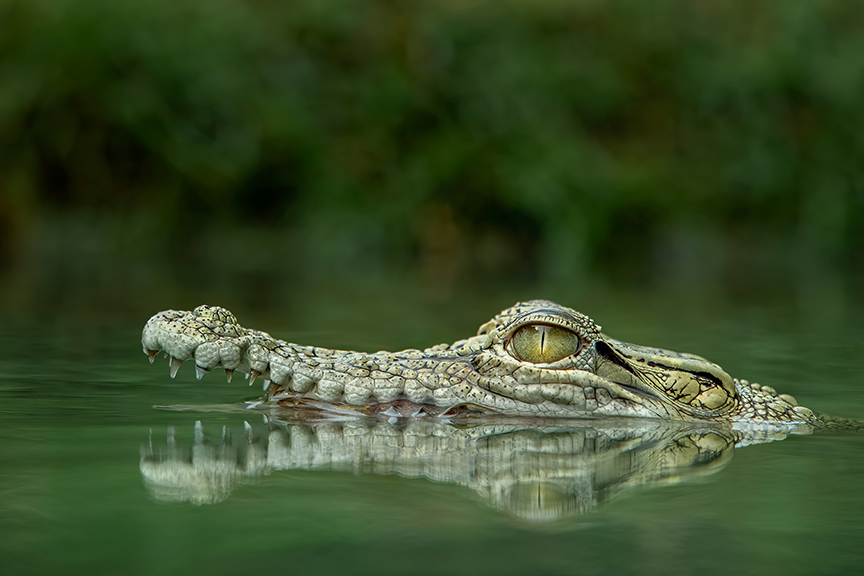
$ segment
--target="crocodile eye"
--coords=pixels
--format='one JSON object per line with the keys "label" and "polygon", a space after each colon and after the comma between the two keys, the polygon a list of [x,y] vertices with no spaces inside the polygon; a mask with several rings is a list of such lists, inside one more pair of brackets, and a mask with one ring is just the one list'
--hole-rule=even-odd
{"label": "crocodile eye", "polygon": [[516,331],[511,340],[511,352],[517,359],[532,363],[551,363],[576,353],[580,347],[580,341],[578,335],[566,329],[544,324],[534,324],[525,326]]}

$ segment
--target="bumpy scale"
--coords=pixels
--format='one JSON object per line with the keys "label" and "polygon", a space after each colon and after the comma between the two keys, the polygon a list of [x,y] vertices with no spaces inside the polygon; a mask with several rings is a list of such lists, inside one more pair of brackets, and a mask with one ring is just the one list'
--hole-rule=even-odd
{"label": "bumpy scale", "polygon": [[570,418],[639,417],[682,421],[752,423],[817,424],[814,412],[770,388],[731,378],[721,367],[695,355],[625,343],[605,336],[590,317],[550,301],[534,300],[513,305],[481,326],[476,336],[450,344],[442,344],[420,351],[363,353],[297,345],[276,339],[266,333],[241,327],[232,313],[216,306],[200,306],[191,312],[169,310],[154,315],[143,328],[142,346],[152,362],[160,349],[168,353],[172,378],[183,361],[194,360],[198,379],[217,366],[225,369],[229,382],[235,369],[249,374],[249,385],[262,378],[266,402],[288,406],[397,416],[450,415],[468,410],[515,416]]}

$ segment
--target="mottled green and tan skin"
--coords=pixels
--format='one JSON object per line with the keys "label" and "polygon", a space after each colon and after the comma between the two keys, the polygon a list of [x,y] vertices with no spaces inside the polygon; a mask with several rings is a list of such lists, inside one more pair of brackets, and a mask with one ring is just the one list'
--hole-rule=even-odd
{"label": "mottled green and tan skin", "polygon": [[777,394],[773,389],[732,378],[717,365],[695,355],[625,343],[602,334],[593,320],[574,310],[549,301],[535,300],[516,304],[482,325],[475,337],[422,350],[368,353],[333,350],[287,343],[262,332],[241,327],[232,313],[220,307],[201,306],[190,312],[169,310],[157,314],[148,321],[142,333],[142,346],[152,361],[161,349],[170,356],[172,378],[183,361],[194,360],[198,377],[217,366],[226,370],[229,380],[234,370],[250,373],[250,385],[257,378],[264,379],[265,401],[288,406],[324,407],[395,416],[445,415],[471,410],[514,416],[566,418],[641,417],[700,422],[818,424],[816,416],[790,396]]}

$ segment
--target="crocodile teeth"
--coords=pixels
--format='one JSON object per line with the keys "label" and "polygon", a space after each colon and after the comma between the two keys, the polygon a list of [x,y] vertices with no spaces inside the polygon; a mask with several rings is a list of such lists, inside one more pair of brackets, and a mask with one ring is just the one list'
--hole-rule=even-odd
{"label": "crocodile teeth", "polygon": [[225,369],[226,379],[229,384],[231,382],[234,370],[232,369]]}
{"label": "crocodile teeth", "polygon": [[258,371],[254,369],[251,369],[249,375],[249,384],[251,387],[257,377],[261,375],[261,372]]}
{"label": "crocodile teeth", "polygon": [[265,393],[268,389],[270,385],[270,380],[266,379],[263,379],[263,384],[262,388]]}
{"label": "crocodile teeth", "polygon": [[396,411],[392,405],[385,411],[380,412],[381,415],[390,417],[390,419],[395,419],[393,418],[401,417],[402,415]]}
{"label": "crocodile teeth", "polygon": [[200,381],[203,377],[209,370],[206,369],[196,364],[195,368],[196,372],[196,378]]}
{"label": "crocodile teeth", "polygon": [[173,378],[175,377],[179,368],[182,363],[182,361],[178,359],[171,356],[169,361],[170,365],[170,377]]}
{"label": "crocodile teeth", "polygon": [[147,352],[149,360],[151,364],[153,363],[157,354],[158,354],[158,350],[149,350],[148,348]]}

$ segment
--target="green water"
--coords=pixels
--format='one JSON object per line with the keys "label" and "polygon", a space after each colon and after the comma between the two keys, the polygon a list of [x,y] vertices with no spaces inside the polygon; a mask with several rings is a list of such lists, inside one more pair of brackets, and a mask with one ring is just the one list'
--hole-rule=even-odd
{"label": "green water", "polygon": [[[0,574],[94,573],[119,574],[349,573],[368,574],[856,574],[864,564],[864,435],[831,433],[787,438],[728,450],[729,460],[702,473],[669,474],[655,483],[631,482],[600,493],[591,505],[539,523],[507,510],[466,482],[428,479],[436,474],[355,474],[350,466],[323,471],[273,469],[232,486],[218,503],[198,504],[161,497],[143,481],[140,452],[151,436],[155,452],[164,451],[170,426],[183,450],[192,446],[195,422],[200,421],[208,438],[218,438],[224,424],[241,446],[246,420],[258,430],[264,425],[261,413],[177,412],[153,409],[156,404],[227,404],[254,396],[241,379],[228,384],[215,373],[198,382],[187,364],[172,381],[164,359],[150,367],[140,349],[138,331],[146,318],[109,321],[79,328],[74,321],[43,320],[35,324],[9,319],[0,326]],[[590,311],[613,337],[698,352],[722,364],[731,373],[768,383],[817,411],[864,418],[861,347],[864,337],[860,313],[812,319],[790,310],[705,311],[643,310],[608,305]],[[397,318],[366,339],[356,327],[340,334],[336,320],[322,319],[317,325],[326,334],[305,334],[308,343],[372,349],[398,341],[406,328]],[[464,336],[450,317],[427,334],[412,321],[411,347]],[[279,336],[295,338],[294,326],[258,326]],[[478,325],[489,315],[471,310],[459,315]]]}

